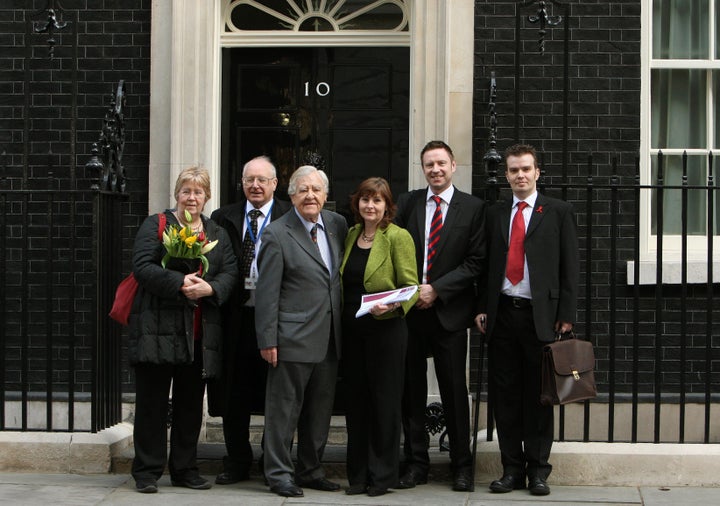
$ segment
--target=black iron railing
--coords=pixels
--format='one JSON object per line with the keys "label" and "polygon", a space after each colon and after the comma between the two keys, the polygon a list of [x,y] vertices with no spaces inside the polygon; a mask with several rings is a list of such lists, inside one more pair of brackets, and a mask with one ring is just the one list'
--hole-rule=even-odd
{"label": "black iron railing", "polygon": [[[86,166],[89,172],[98,172],[95,184],[85,190],[67,189],[67,178],[55,177],[49,154],[45,189],[21,180],[0,177],[0,232],[4,245],[0,250],[0,317],[4,323],[0,328],[0,418],[0,430],[41,431],[98,431],[121,421],[120,327],[106,317],[121,273],[123,245],[121,204],[126,198],[122,165],[124,88],[121,82],[107,112],[99,141],[94,145],[93,156]],[[3,175],[9,173],[4,154],[0,160]]]}
{"label": "black iron railing", "polygon": [[[581,266],[581,282],[577,330],[580,335],[595,344],[599,398],[584,403],[581,414],[567,415],[568,408],[560,407],[558,422],[558,440],[656,442],[718,442],[718,435],[711,422],[711,412],[720,402],[720,353],[713,344],[720,337],[720,330],[713,314],[719,310],[717,281],[714,277],[713,264],[718,191],[713,173],[713,154],[707,154],[708,178],[704,185],[688,185],[687,155],[683,157],[681,185],[667,185],[663,176],[664,154],[658,153],[656,184],[640,184],[639,161],[636,176],[588,176],[584,182],[547,183],[543,176],[537,185],[541,192],[571,201],[575,208],[578,225]],[[673,234],[672,239],[680,244],[679,253],[670,258],[666,252],[670,236],[665,230],[665,216],[668,212],[664,196],[671,192],[680,193],[680,208],[671,212],[681,215],[680,235]],[[688,231],[688,204],[700,191],[706,199],[705,235],[692,237]],[[490,176],[484,189],[488,202],[510,193],[506,185],[496,183],[496,178]],[[699,238],[706,246],[694,254],[702,261],[691,261],[688,243]],[[679,272],[673,280],[664,275],[665,264],[672,261],[678,265]],[[688,280],[690,265],[700,269],[702,280]],[[643,229],[647,235],[647,247],[652,247],[650,259],[641,249]],[[598,174],[591,155],[588,159],[588,174]],[[642,263],[653,265],[653,272],[641,274]],[[655,226],[641,227],[642,220],[654,220]],[[493,419],[489,413],[487,427],[493,429]],[[652,202],[652,206],[641,206],[642,202]],[[576,426],[579,418],[582,424],[581,430]]]}

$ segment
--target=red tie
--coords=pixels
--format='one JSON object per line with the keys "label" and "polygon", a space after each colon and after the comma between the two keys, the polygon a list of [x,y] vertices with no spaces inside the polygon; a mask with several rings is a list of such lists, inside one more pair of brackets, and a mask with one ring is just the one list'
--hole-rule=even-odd
{"label": "red tie", "polygon": [[525,224],[522,210],[529,205],[525,201],[520,201],[517,205],[517,209],[512,222],[509,251],[508,252],[506,270],[506,278],[514,285],[518,284],[524,277],[524,262],[525,252],[524,248],[525,230]]}
{"label": "red tie", "polygon": [[436,206],[430,226],[430,229],[428,237],[427,257],[426,278],[429,283],[431,268],[436,251],[436,247],[440,236],[440,231],[443,226],[441,205],[442,199],[438,196],[432,196],[431,199],[435,202]]}

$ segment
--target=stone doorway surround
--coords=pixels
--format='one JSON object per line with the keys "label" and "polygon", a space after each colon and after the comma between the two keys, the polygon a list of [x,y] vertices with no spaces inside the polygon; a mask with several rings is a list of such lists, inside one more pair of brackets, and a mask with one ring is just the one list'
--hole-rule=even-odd
{"label": "stone doorway surround", "polygon": [[[225,17],[232,0],[152,0],[149,192],[149,213],[154,213],[174,204],[173,191],[174,181],[181,170],[191,165],[201,165],[210,169],[213,196],[219,196],[220,110],[222,106],[220,96],[222,73],[220,53],[222,47],[258,47],[294,45],[402,45],[411,47],[410,149],[409,188],[425,187],[419,160],[420,149],[430,139],[443,139],[453,148],[457,162],[456,185],[465,191],[471,191],[474,2],[470,0],[406,0],[409,31],[354,31],[320,32],[273,31],[233,33],[226,30]],[[207,215],[219,204],[219,199],[213,198],[208,202]],[[305,0],[294,0],[297,5],[305,5]]]}
{"label": "stone doorway surround", "polygon": [[[470,0],[399,0],[408,6],[408,30],[315,32],[273,31],[234,33],[226,31],[227,8],[233,4],[233,0],[152,0],[151,53],[150,154],[148,200],[149,214],[159,212],[174,205],[174,182],[182,169],[195,165],[206,166],[210,172],[212,197],[204,213],[208,215],[219,205],[221,97],[221,48],[226,47],[279,47],[291,45],[307,45],[410,46],[410,143],[408,185],[410,190],[427,186],[419,162],[419,152],[428,140],[443,139],[453,148],[457,166],[454,182],[462,191],[471,192],[472,168],[472,119],[474,40],[474,2]],[[428,361],[428,403],[440,401],[432,359]],[[305,5],[306,0],[294,0],[297,5]]]}

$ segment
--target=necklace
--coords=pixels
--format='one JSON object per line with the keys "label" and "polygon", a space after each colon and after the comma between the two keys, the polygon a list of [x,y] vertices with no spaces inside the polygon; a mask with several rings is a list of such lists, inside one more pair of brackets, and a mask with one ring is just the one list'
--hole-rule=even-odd
{"label": "necklace", "polygon": [[[197,226],[195,226],[190,223],[186,224],[188,226],[196,233],[199,233],[203,231],[203,224],[201,219],[200,222]],[[176,212],[173,213],[180,224],[183,225],[183,220],[181,220],[179,214]]]}
{"label": "necklace", "polygon": [[363,240],[364,241],[368,243],[372,242],[374,238],[375,233],[371,236],[370,237],[366,236],[364,232],[363,231],[361,235]]}

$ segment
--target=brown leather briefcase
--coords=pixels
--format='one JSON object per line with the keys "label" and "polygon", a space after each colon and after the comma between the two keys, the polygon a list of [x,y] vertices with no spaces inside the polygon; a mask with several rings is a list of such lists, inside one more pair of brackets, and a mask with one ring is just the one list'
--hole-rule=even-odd
{"label": "brown leather briefcase", "polygon": [[565,404],[593,398],[597,396],[597,392],[594,375],[595,360],[592,343],[578,339],[571,334],[570,338],[558,340],[545,346],[543,350],[542,365],[541,405],[552,405]]}

